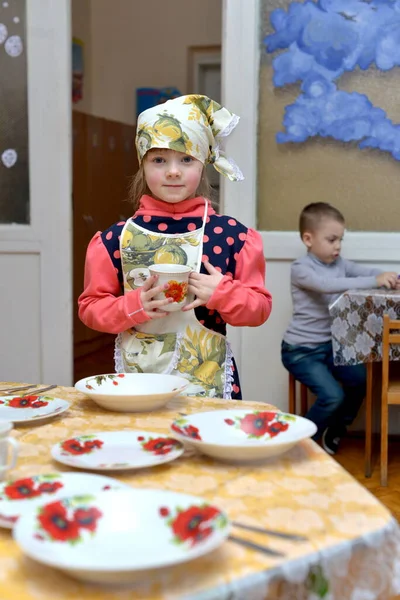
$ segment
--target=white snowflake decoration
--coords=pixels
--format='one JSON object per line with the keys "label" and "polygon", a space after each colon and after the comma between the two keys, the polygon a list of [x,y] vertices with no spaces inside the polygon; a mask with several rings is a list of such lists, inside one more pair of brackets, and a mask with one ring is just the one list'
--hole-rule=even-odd
{"label": "white snowflake decoration", "polygon": [[16,164],[18,156],[16,151],[13,149],[8,149],[3,152],[1,156],[1,160],[5,167],[10,168],[14,166]]}
{"label": "white snowflake decoration", "polygon": [[6,39],[7,39],[8,35],[8,31],[6,25],[5,25],[2,23],[0,23],[0,44],[3,44]]}
{"label": "white snowflake decoration", "polygon": [[23,51],[23,44],[22,40],[20,36],[14,35],[16,36],[10,36],[5,43],[5,49],[8,55],[12,57],[17,57],[21,55]]}

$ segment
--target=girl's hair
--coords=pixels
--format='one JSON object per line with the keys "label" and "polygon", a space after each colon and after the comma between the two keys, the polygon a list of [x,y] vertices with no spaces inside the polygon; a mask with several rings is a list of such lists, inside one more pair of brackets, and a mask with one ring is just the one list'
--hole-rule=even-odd
{"label": "girl's hair", "polygon": [[[129,189],[129,201],[133,204],[134,213],[138,209],[140,200],[141,197],[146,194],[151,195],[152,193],[148,187],[146,181],[142,162],[136,174],[132,177]],[[213,190],[210,184],[205,167],[203,167],[202,176],[198,187],[196,191],[196,196],[202,196],[213,201]]]}

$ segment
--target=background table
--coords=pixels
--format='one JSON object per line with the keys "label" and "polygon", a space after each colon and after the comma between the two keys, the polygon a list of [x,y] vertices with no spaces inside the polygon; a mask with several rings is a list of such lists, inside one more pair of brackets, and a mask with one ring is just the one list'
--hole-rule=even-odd
{"label": "background table", "polygon": [[[235,600],[298,599],[351,600],[355,598],[387,600],[400,591],[400,534],[398,525],[387,510],[312,441],[304,441],[288,453],[259,465],[242,466],[220,463],[189,450],[176,461],[156,468],[116,474],[116,478],[137,487],[152,487],[200,495],[226,510],[230,518],[245,523],[307,535],[309,542],[296,543],[236,530],[236,534],[284,552],[287,558],[273,558],[244,548],[229,541],[211,554],[192,562],[172,568],[134,587],[120,589],[83,584],[23,556],[8,530],[0,530],[0,600]],[[48,423],[15,430],[14,434],[20,441],[20,458],[12,477],[28,477],[34,474],[72,470],[52,461],[50,447],[58,441],[81,434],[137,428],[167,433],[170,422],[178,413],[239,407],[264,410],[270,405],[209,399],[179,398],[169,403],[168,408],[154,413],[128,414],[106,412],[72,388],[59,387],[51,394],[70,401],[72,405],[67,413]]]}
{"label": "background table", "polygon": [[[344,293],[330,306],[330,313],[332,320],[332,330],[334,361],[336,365],[351,365],[379,361],[382,357],[382,343],[383,315],[388,313],[391,319],[400,319],[400,290],[372,289],[374,290],[351,290]],[[395,347],[392,353],[391,360],[400,360],[400,347]]]}
{"label": "background table", "polygon": [[[366,362],[367,372],[366,413],[366,438],[365,461],[365,473],[367,477],[371,477],[372,441],[372,412],[373,362],[382,361],[382,345],[383,315],[388,313],[391,319],[400,319],[400,290],[373,289],[369,290],[349,290],[342,294],[329,308],[332,321],[332,332],[334,363],[338,365],[353,365]],[[400,346],[394,346],[391,351],[390,360],[400,360]]]}

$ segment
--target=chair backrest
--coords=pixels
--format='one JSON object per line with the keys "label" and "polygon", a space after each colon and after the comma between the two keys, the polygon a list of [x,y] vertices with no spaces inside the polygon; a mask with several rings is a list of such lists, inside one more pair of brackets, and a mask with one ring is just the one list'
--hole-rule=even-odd
{"label": "chair backrest", "polygon": [[394,330],[400,330],[400,320],[394,320],[390,319],[389,315],[385,314],[383,317],[383,325],[382,348],[382,389],[387,391],[389,380],[389,367],[390,345],[393,344],[400,344],[400,333],[390,333]]}

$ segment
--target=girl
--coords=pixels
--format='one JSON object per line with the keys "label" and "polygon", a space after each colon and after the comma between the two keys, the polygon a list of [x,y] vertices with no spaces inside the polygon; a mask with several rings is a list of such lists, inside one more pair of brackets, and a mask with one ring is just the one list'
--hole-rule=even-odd
{"label": "girl", "polygon": [[[241,394],[238,374],[226,335],[226,324],[237,326],[259,326],[267,320],[271,311],[271,296],[264,286],[265,263],[260,235],[232,218],[216,214],[207,198],[210,192],[204,165],[210,164],[233,182],[244,178],[233,160],[226,158],[219,148],[218,140],[230,134],[239,121],[238,117],[205,96],[192,95],[173,99],[143,112],[138,117],[136,144],[140,167],[130,188],[135,214],[125,222],[119,222],[103,232],[98,232],[90,242],[86,257],[84,290],[79,299],[79,316],[87,326],[99,331],[118,334],[115,349],[116,372],[142,372],[171,373],[184,376],[192,382],[185,394],[240,399]],[[149,265],[161,263],[188,265],[192,268],[189,278],[189,304],[177,312],[168,312],[162,309],[174,298],[177,282],[158,286],[156,276],[150,276]],[[166,298],[160,300],[155,297],[163,291]]]}

